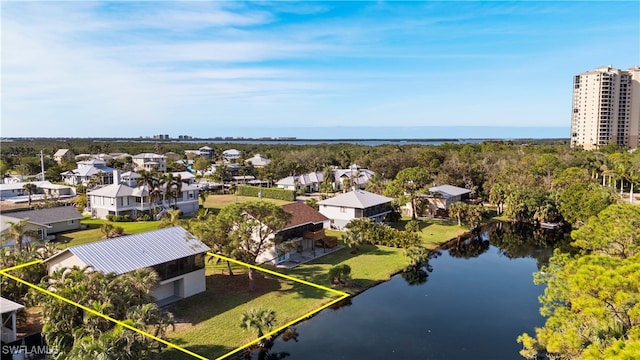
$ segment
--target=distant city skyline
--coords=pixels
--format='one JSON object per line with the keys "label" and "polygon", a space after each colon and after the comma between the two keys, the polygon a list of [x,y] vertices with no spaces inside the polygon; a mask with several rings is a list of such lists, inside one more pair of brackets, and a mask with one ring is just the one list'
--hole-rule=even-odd
{"label": "distant city skyline", "polygon": [[[281,136],[310,137],[303,134],[335,134],[334,138],[406,138],[447,137],[436,130],[458,129],[458,138],[570,137],[573,74],[604,65],[625,69],[640,64],[640,2],[295,2],[30,2],[2,1],[2,77],[0,137],[137,137],[157,134],[186,135],[197,137],[234,136],[256,137]],[[506,134],[480,134],[510,128]],[[355,134],[335,133],[346,127]]]}

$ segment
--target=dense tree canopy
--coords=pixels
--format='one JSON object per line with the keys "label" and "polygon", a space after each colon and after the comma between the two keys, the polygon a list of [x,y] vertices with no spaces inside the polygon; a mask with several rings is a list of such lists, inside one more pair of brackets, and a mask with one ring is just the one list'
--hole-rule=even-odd
{"label": "dense tree canopy", "polygon": [[574,240],[572,245],[591,253],[603,254],[615,257],[623,258],[632,257],[640,252],[640,207],[631,205],[613,205],[608,207],[596,216],[589,219],[586,225],[574,231],[571,235]]}
{"label": "dense tree canopy", "polygon": [[524,347],[521,353],[525,358],[535,359],[538,353],[546,353],[552,359],[598,359],[607,358],[634,359],[640,356],[640,208],[630,205],[612,205],[596,216],[590,218],[586,225],[572,233],[573,245],[582,249],[584,253],[576,257],[556,251],[549,264],[535,275],[535,283],[547,285],[544,294],[540,298],[542,315],[548,317],[544,327],[536,329],[535,339],[526,333],[517,339]]}
{"label": "dense tree canopy", "polygon": [[[110,274],[75,267],[71,269],[61,269],[43,279],[41,286],[56,294],[124,322],[136,328],[143,329],[158,337],[163,338],[167,327],[171,325],[173,320],[170,314],[160,311],[149,291],[158,284],[158,276],[153,270],[143,269],[120,275]],[[86,312],[82,309],[40,292],[34,292],[33,295],[41,306],[44,318],[43,335],[48,345],[57,349],[54,359],[73,359],[82,360],[95,357],[103,359],[115,360],[148,358],[162,347],[162,344],[134,331],[123,328],[110,321]]]}

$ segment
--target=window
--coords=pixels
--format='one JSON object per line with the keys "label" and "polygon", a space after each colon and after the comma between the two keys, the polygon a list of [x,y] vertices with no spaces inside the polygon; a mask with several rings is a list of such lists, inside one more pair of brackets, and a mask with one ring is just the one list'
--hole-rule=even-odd
{"label": "window", "polygon": [[340,207],[340,211],[341,213],[345,213],[346,211],[345,207]]}
{"label": "window", "polygon": [[75,222],[75,220],[68,220],[67,223],[69,225],[73,225]]}

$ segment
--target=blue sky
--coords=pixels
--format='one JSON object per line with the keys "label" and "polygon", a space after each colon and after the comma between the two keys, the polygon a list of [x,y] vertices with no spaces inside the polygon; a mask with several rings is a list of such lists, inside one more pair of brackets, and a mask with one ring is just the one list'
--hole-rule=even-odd
{"label": "blue sky", "polygon": [[282,134],[288,136],[304,135],[306,128],[347,126],[363,129],[363,134],[384,126],[411,127],[480,126],[569,127],[572,75],[606,64],[625,69],[640,64],[640,2],[305,2],[159,2],[32,2],[2,1],[2,83],[0,136],[137,137],[161,133],[202,137],[225,136],[275,136],[283,129],[299,129]]}

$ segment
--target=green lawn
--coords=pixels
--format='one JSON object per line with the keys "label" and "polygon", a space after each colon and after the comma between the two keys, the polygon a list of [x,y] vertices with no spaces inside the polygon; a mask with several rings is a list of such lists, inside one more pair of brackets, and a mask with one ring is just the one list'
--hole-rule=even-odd
{"label": "green lawn", "polygon": [[[168,334],[170,341],[191,351],[211,359],[216,358],[256,338],[258,334],[240,329],[240,320],[243,313],[252,308],[267,308],[275,310],[277,322],[275,326],[280,326],[334,299],[337,295],[308,286],[271,276],[260,277],[256,281],[257,289],[253,292],[248,290],[248,278],[244,269],[234,265],[235,276],[223,275],[222,268],[216,266],[207,268],[207,291],[184,300],[171,309],[177,319],[175,332],[170,329]],[[175,349],[170,349],[162,353],[162,359],[193,359],[193,357]]]}
{"label": "green lawn", "polygon": [[[463,226],[458,226],[456,220],[446,220],[422,218],[419,219],[421,232],[420,233],[423,241],[423,245],[429,249],[433,249],[452,239],[469,231],[469,229]],[[404,218],[398,222],[390,223],[391,226],[400,230],[404,230],[405,225],[411,218]]]}
{"label": "green lawn", "polygon": [[103,235],[100,229],[103,223],[110,223],[114,225],[123,227],[124,231],[126,235],[140,233],[158,229],[160,221],[136,222],[118,222],[116,223],[98,219],[82,219],[81,224],[86,225],[87,229],[67,233],[59,235],[57,237],[59,243],[58,247],[62,249],[67,247],[101,240]]}
{"label": "green lawn", "polygon": [[212,209],[216,212],[228,205],[235,202],[263,201],[273,203],[277,205],[282,205],[292,203],[288,201],[274,199],[264,198],[260,199],[256,197],[242,196],[236,196],[232,194],[228,194],[226,195],[208,195],[206,199],[203,204],[202,204],[204,208],[208,208]]}
{"label": "green lawn", "polygon": [[[207,291],[182,301],[171,310],[178,320],[177,329],[168,333],[171,341],[208,358],[218,357],[255,338],[255,334],[244,331],[239,326],[242,313],[254,307],[270,308],[276,310],[276,317],[280,325],[292,320],[334,299],[336,295],[308,286],[269,276],[258,279],[258,290],[252,292],[248,291],[248,282],[245,270],[239,266],[233,266],[235,276],[226,275],[228,269],[222,264],[207,266]],[[323,285],[329,285],[326,275],[331,267],[340,264],[348,264],[352,269],[352,284],[344,290],[353,293],[359,292],[375,284],[389,279],[391,275],[406,267],[407,261],[403,254],[403,250],[363,244],[354,255],[346,248],[290,270],[276,269],[289,275]],[[190,359],[190,356],[176,350],[168,350],[163,353],[162,359]]]}

